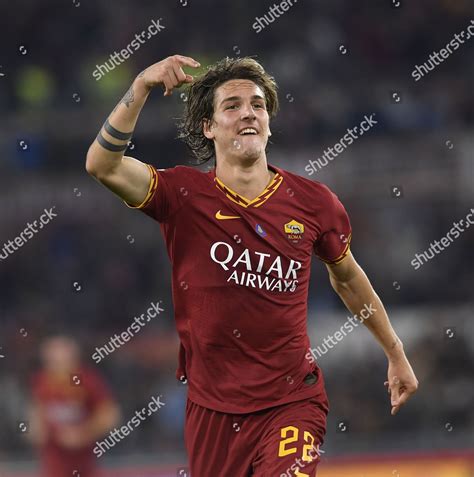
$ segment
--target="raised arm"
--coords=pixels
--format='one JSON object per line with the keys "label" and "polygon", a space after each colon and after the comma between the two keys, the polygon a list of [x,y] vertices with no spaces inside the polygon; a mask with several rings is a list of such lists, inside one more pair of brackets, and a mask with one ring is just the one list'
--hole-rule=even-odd
{"label": "raised arm", "polygon": [[174,55],[152,65],[139,74],[126,93],[107,119],[88,151],[86,161],[86,169],[89,174],[121,198],[133,205],[139,205],[145,198],[149,189],[150,175],[149,170],[146,164],[132,157],[123,155],[132,136],[139,115],[151,90],[158,85],[163,85],[165,89],[164,96],[170,96],[174,88],[193,81],[193,77],[183,71],[182,66],[198,67],[199,63],[192,58],[179,55]]}

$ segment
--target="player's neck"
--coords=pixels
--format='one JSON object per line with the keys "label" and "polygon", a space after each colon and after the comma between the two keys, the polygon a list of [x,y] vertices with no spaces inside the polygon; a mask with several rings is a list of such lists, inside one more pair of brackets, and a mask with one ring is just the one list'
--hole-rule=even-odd
{"label": "player's neck", "polygon": [[240,163],[234,164],[222,160],[217,162],[216,169],[216,177],[231,189],[247,199],[252,200],[260,195],[265,189],[274,177],[275,173],[268,169],[266,157],[248,166]]}

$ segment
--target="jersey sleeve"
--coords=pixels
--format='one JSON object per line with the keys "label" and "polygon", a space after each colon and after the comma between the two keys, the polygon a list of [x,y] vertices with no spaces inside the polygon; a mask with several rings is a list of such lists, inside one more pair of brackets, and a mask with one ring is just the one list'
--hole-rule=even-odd
{"label": "jersey sleeve", "polygon": [[159,222],[163,222],[180,207],[183,199],[187,194],[186,180],[184,168],[180,166],[167,169],[158,169],[147,163],[150,173],[150,182],[148,192],[145,198],[141,204],[134,206],[124,201],[129,208],[138,209]]}
{"label": "jersey sleeve", "polygon": [[320,223],[321,231],[313,247],[316,256],[327,263],[336,264],[342,261],[349,254],[352,234],[351,224],[347,213],[344,207],[335,194],[326,187],[326,192],[320,212]]}

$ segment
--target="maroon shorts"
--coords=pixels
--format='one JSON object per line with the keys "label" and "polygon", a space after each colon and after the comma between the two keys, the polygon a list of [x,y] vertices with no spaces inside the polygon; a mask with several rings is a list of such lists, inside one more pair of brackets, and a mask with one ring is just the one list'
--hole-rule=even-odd
{"label": "maroon shorts", "polygon": [[62,476],[73,477],[98,477],[97,471],[97,459],[91,452],[77,452],[59,449],[52,451],[50,450],[43,453],[41,457],[41,477],[58,477]]}
{"label": "maroon shorts", "polygon": [[326,397],[323,402],[318,397],[290,403],[247,414],[227,414],[205,408],[188,399],[186,407],[185,441],[188,454],[191,477],[296,477],[314,477],[322,453],[319,448],[323,441],[326,429],[326,420],[328,405]]}

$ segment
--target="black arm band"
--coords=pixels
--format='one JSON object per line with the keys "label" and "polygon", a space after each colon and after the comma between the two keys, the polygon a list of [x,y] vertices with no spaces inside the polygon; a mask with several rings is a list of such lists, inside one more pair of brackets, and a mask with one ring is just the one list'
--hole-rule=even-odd
{"label": "black arm band", "polygon": [[108,118],[104,124],[104,128],[106,132],[116,139],[121,140],[128,140],[132,137],[133,133],[133,131],[128,133],[124,133],[120,131],[119,131],[112,126],[110,124],[108,120]]}
{"label": "black arm band", "polygon": [[109,142],[105,139],[104,138],[100,132],[99,133],[96,139],[101,146],[106,149],[113,152],[119,152],[124,151],[128,148],[128,144],[120,145],[116,145]]}

